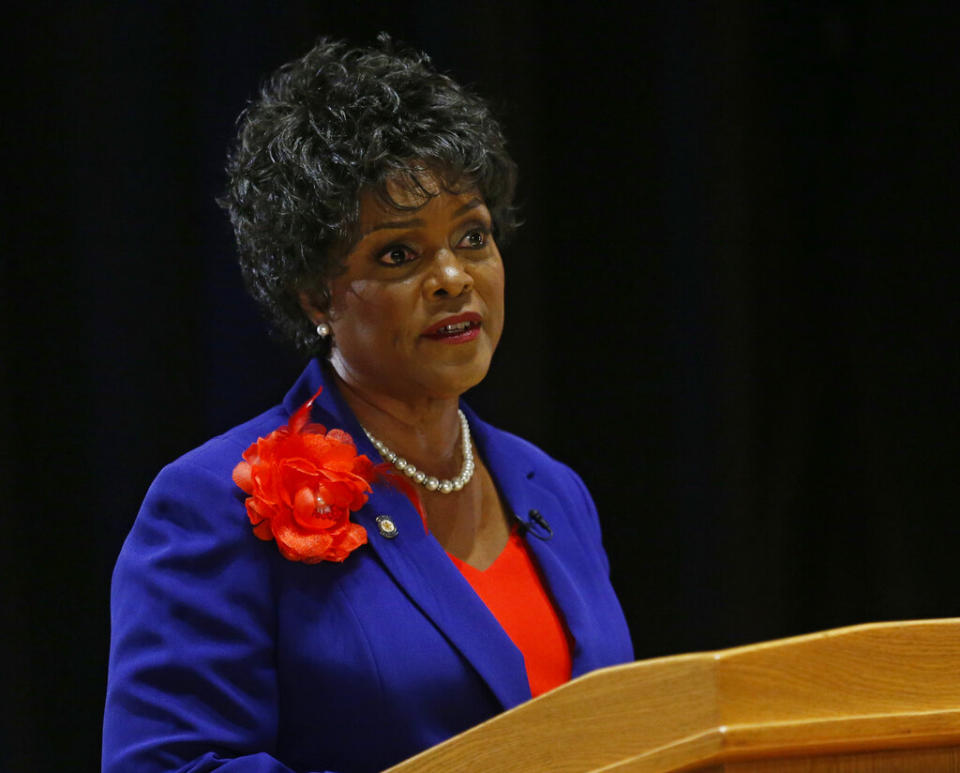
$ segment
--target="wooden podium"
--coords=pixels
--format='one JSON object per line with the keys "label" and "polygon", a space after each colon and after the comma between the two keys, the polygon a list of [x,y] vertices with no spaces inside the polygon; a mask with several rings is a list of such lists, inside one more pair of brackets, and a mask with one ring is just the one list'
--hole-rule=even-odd
{"label": "wooden podium", "polygon": [[654,659],[595,671],[496,717],[389,769],[391,773],[449,773],[453,771],[501,771],[646,773],[656,771],[924,771],[960,771],[960,618],[861,625],[737,648]]}

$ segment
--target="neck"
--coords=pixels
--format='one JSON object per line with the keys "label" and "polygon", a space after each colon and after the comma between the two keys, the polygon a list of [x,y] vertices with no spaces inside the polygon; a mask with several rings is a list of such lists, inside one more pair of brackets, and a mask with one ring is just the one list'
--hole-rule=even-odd
{"label": "neck", "polygon": [[423,399],[413,405],[403,400],[369,390],[342,377],[337,371],[335,375],[341,394],[362,426],[397,453],[428,474],[443,478],[458,474],[462,462],[460,448],[460,423],[458,415],[458,402],[457,398]]}

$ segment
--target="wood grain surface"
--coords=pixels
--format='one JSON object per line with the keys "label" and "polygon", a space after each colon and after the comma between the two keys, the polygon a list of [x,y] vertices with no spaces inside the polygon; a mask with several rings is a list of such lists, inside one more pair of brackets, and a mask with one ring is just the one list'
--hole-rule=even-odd
{"label": "wood grain surface", "polygon": [[655,659],[596,671],[490,720],[391,768],[391,773],[427,773],[469,770],[516,772],[525,771],[648,773],[655,771],[873,771],[956,771],[960,741],[960,619],[868,624],[725,650]]}

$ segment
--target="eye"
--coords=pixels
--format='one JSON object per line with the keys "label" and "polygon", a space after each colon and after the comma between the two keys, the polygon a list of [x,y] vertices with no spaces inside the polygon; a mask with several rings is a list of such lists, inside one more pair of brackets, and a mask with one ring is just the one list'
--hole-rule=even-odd
{"label": "eye", "polygon": [[389,247],[381,253],[377,259],[381,264],[388,266],[398,266],[403,265],[415,259],[415,255],[408,247],[401,245],[394,245]]}
{"label": "eye", "polygon": [[472,249],[479,249],[487,245],[489,236],[489,232],[486,228],[476,227],[468,231],[461,240],[457,247]]}

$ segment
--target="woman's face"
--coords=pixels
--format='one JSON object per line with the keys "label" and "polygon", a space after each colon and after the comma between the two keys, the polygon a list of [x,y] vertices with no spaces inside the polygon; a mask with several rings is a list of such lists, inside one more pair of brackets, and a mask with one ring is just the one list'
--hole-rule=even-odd
{"label": "woman's face", "polygon": [[447,193],[428,176],[420,181],[434,196],[426,197],[399,184],[388,185],[389,196],[398,203],[416,209],[398,209],[368,191],[360,200],[359,237],[348,253],[345,272],[330,282],[331,302],[326,318],[332,330],[331,364],[347,383],[363,390],[413,403],[426,398],[455,398],[484,379],[503,329],[504,272],[501,257],[492,236],[492,216],[475,190]]}

